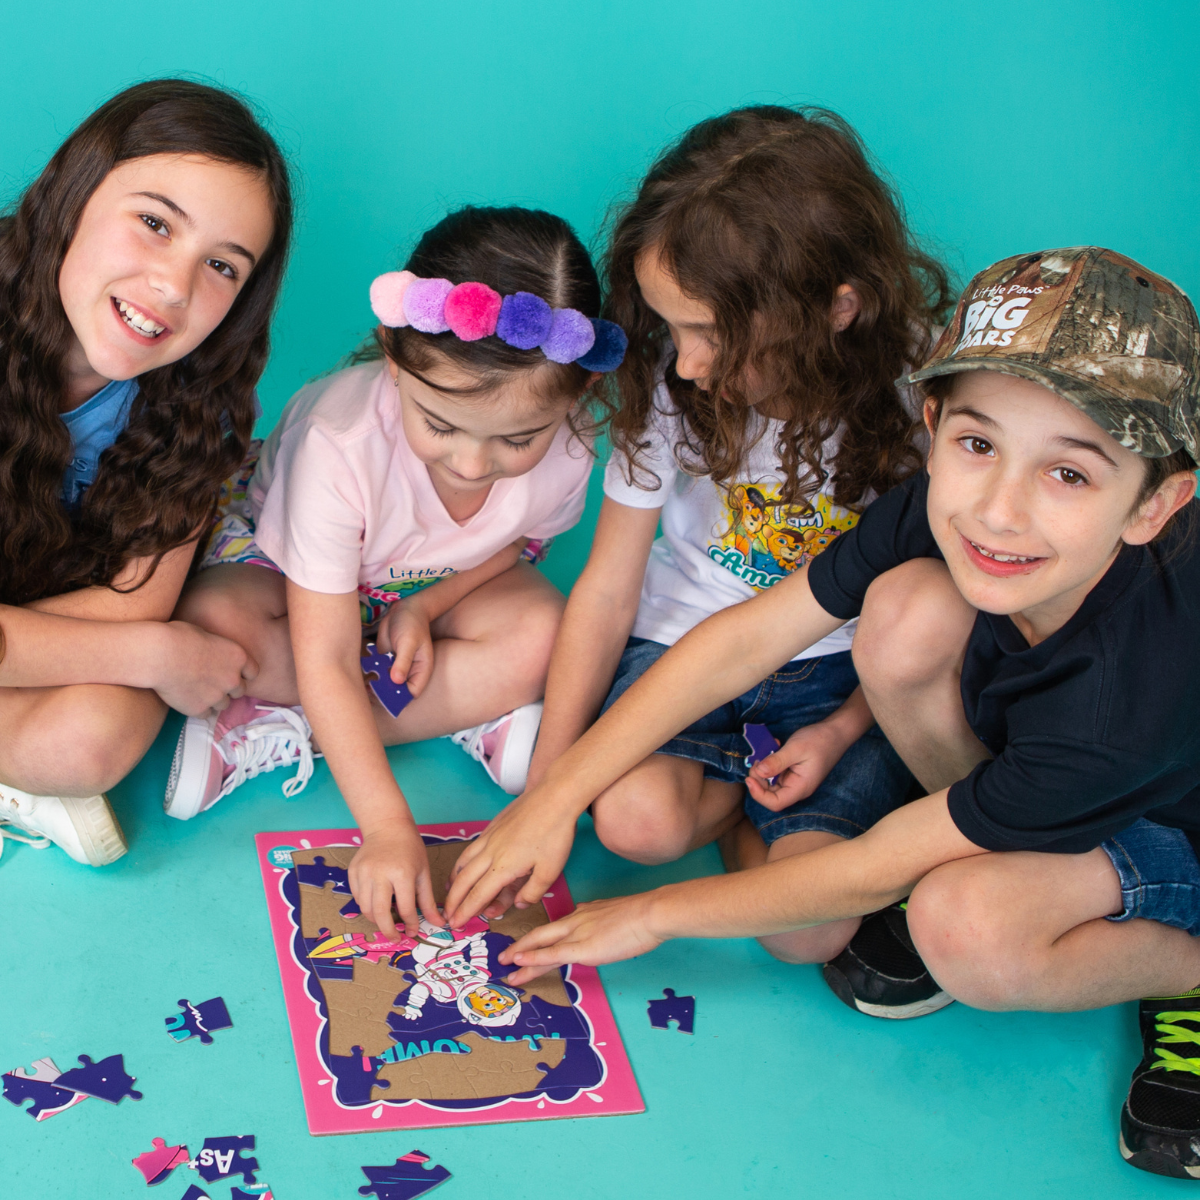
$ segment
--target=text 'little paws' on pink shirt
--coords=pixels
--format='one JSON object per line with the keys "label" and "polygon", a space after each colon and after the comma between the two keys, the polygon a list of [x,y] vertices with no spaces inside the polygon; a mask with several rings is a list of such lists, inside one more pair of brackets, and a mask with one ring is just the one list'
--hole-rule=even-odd
{"label": "text 'little paws' on pink shirt", "polygon": [[527,474],[495,481],[482,509],[462,526],[451,518],[435,490],[424,463],[415,457],[405,438],[395,387],[383,364],[365,364],[306,385],[289,402],[277,426],[265,442],[248,494],[256,522],[255,540],[288,577],[311,591],[340,595],[360,588],[403,595],[424,583],[477,566],[517,538],[546,539],[573,527],[582,515],[593,458],[563,424],[546,456]]}

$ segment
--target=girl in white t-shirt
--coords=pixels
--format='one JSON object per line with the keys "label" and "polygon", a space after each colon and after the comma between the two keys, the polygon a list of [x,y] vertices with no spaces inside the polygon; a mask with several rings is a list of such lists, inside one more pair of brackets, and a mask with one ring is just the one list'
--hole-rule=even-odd
{"label": "girl in white t-shirt", "polygon": [[[181,601],[180,617],[240,643],[249,655],[247,692],[219,714],[189,720],[180,736],[165,803],[167,813],[187,820],[254,775],[287,763],[300,765],[284,792],[298,791],[311,773],[314,736],[364,836],[350,869],[350,887],[361,908],[390,936],[392,896],[410,933],[417,929],[417,909],[439,924],[423,842],[385,756],[384,746],[451,734],[511,793],[521,792],[538,725],[549,657],[561,615],[563,597],[532,565],[551,538],[576,524],[583,509],[591,463],[584,393],[622,360],[626,337],[615,325],[597,319],[601,292],[591,259],[567,223],[542,211],[469,207],[452,214],[422,236],[405,269],[376,279],[370,296],[381,325],[359,364],[308,385],[293,397],[254,465],[232,481],[200,573]],[[367,639],[394,656],[389,675],[414,697],[394,718],[366,687],[360,657]]]}
{"label": "girl in white t-shirt", "polygon": [[[892,381],[924,353],[933,321],[949,300],[944,270],[913,246],[895,197],[873,170],[856,133],[832,113],[769,106],[738,110],[698,124],[660,158],[616,224],[609,253],[612,314],[629,333],[631,350],[617,377],[622,405],[614,419],[604,501],[589,561],[571,595],[551,662],[544,720],[529,776],[531,792],[508,808],[462,857],[447,911],[499,911],[527,875],[518,903],[528,903],[570,848],[577,812],[546,812],[531,791],[549,765],[670,646],[710,615],[782,580],[857,522],[864,504],[921,464],[914,410]],[[735,701],[691,726],[598,797],[592,807],[597,835],[611,850],[643,863],[666,862],[721,836],[730,867],[752,865],[857,835],[905,798],[911,778],[877,728],[859,690],[851,658],[852,622]],[[784,745],[750,773],[746,725],[763,725]],[[810,961],[822,948],[798,944],[808,933],[764,940],[781,957]]]}

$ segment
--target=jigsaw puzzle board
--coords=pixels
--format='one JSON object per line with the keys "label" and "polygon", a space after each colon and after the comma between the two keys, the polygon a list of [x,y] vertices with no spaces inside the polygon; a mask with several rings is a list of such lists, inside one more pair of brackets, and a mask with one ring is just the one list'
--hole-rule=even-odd
{"label": "jigsaw puzzle board", "polygon": [[[444,933],[423,925],[420,936],[385,942],[374,923],[359,914],[347,884],[347,868],[361,841],[357,829],[259,833],[256,842],[310,1133],[314,1135],[636,1113],[645,1108],[596,969],[571,965],[514,990],[501,982],[512,968],[499,965],[497,953],[530,929],[568,914],[574,906],[562,875],[539,905],[490,921],[475,918],[465,929]],[[464,845],[486,827],[486,822],[420,827],[429,852],[436,898],[443,903],[451,870]]]}

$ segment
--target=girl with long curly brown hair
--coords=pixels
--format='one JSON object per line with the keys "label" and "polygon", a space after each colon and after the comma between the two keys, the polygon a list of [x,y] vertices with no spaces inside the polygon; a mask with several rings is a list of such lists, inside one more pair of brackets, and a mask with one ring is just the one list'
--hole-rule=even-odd
{"label": "girl with long curly brown hair", "polygon": [[[857,134],[833,112],[767,106],[736,110],[694,126],[659,158],[615,225],[608,255],[609,315],[629,332],[630,350],[621,371],[603,506],[588,564],[571,594],[550,670],[542,728],[529,779],[531,785],[667,649],[702,620],[787,578],[858,521],[865,504],[921,465],[916,404],[894,382],[930,345],[930,331],[950,301],[944,270],[914,244],[895,194],[875,171]],[[599,839],[618,854],[647,864],[669,861],[730,831],[747,815],[731,848],[743,863],[793,854],[859,831],[903,799],[911,778],[877,728],[856,684],[849,627],[826,638],[737,700],[692,725],[608,789],[591,806]],[[449,907],[459,920],[532,871],[522,902],[568,854],[578,812],[548,811],[532,792],[509,808],[465,854]],[[777,790],[748,779],[749,725],[786,744],[770,761]]]}
{"label": "girl with long curly brown hair", "polygon": [[287,167],[278,147],[244,103],[228,91],[168,78],[135,85],[101,106],[70,135],[0,226],[0,834],[44,846],[53,840],[76,860],[102,866],[125,853],[125,841],[104,793],[132,769],[158,733],[169,705],[190,714],[221,706],[240,693],[247,657],[237,644],[171,618],[199,536],[212,518],[220,483],[243,459],[258,409],[253,390],[267,359],[269,325],[287,257],[292,209]]}

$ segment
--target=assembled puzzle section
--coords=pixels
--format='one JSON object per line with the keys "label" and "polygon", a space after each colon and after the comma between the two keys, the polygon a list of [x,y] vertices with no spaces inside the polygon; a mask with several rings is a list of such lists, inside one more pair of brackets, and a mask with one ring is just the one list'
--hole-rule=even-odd
{"label": "assembled puzzle section", "polygon": [[[259,850],[310,1131],[328,1133],[637,1112],[644,1108],[595,969],[566,967],[516,989],[502,982],[512,968],[500,965],[497,954],[531,929],[567,913],[573,906],[561,876],[542,904],[492,921],[476,918],[460,929],[443,930],[422,921],[418,935],[385,939],[351,901],[346,871],[357,850],[355,830],[258,835]],[[475,826],[424,828],[436,898],[444,902],[451,870]]]}

